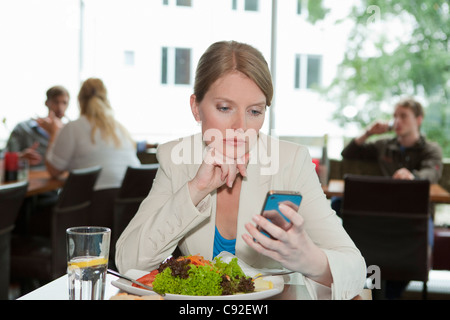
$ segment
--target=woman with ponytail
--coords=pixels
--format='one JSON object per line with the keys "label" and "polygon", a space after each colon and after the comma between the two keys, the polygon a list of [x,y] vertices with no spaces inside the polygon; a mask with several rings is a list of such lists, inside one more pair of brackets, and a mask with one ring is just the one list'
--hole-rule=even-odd
{"label": "woman with ponytail", "polygon": [[136,154],[136,144],[127,130],[114,117],[113,111],[107,96],[107,91],[101,79],[90,78],[83,83],[78,96],[80,111],[80,116],[77,120],[67,123],[59,132],[55,132],[50,138],[46,159],[46,168],[52,176],[56,177],[67,171],[101,165],[102,169],[94,189],[98,191],[102,190],[114,190],[120,187],[127,166],[135,166],[140,164]]}

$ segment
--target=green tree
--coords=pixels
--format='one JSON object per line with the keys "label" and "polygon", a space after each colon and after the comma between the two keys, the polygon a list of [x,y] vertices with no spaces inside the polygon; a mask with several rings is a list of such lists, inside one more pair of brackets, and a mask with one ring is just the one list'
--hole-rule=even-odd
{"label": "green tree", "polygon": [[[344,59],[339,67],[338,75],[330,87],[325,89],[326,94],[339,105],[333,117],[342,125],[358,122],[362,127],[378,118],[386,118],[392,113],[392,109],[382,108],[383,104],[392,106],[400,97],[415,96],[424,102],[426,114],[422,129],[428,139],[439,142],[443,149],[445,157],[450,157],[450,57],[449,49],[450,27],[449,15],[450,5],[448,0],[361,0],[359,4],[353,7],[350,18],[355,24],[349,38],[347,51]],[[346,107],[355,105],[358,112],[350,117],[346,115]],[[401,34],[398,30],[404,30]]]}

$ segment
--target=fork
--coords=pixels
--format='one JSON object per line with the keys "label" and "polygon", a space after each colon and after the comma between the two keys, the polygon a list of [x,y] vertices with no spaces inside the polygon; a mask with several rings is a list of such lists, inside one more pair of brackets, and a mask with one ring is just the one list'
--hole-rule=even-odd
{"label": "fork", "polygon": [[297,271],[282,271],[284,272],[268,273],[260,274],[253,277],[253,281],[254,280],[258,278],[269,276],[273,276],[284,275],[295,273]]}
{"label": "fork", "polygon": [[153,288],[129,277],[119,273],[119,272],[109,269],[107,269],[107,272],[114,275],[118,277],[129,281],[133,283],[146,289],[154,292],[162,296],[163,296],[166,294],[155,291]]}

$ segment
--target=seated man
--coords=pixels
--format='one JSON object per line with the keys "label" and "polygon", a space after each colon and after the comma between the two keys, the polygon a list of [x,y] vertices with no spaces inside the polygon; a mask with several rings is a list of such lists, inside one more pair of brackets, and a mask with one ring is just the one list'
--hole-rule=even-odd
{"label": "seated man", "polygon": [[47,99],[45,104],[48,108],[48,116],[44,118],[32,119],[21,122],[13,129],[6,146],[6,150],[12,152],[20,152],[20,156],[28,159],[31,166],[43,166],[44,162],[45,154],[47,150],[49,135],[49,131],[62,127],[62,120],[69,103],[69,93],[63,86],[55,86],[47,90]]}
{"label": "seated man", "polygon": [[[422,105],[418,102],[412,99],[405,99],[398,102],[395,107],[394,115],[394,122],[392,128],[386,123],[377,122],[370,126],[362,136],[354,139],[346,146],[342,152],[343,159],[377,161],[383,175],[391,177],[395,179],[405,179],[409,180],[418,179],[427,179],[432,183],[437,183],[441,177],[443,169],[442,156],[442,151],[439,145],[433,142],[427,141],[425,137],[420,134],[420,127],[424,117],[424,113]],[[393,129],[397,135],[392,138],[387,138],[379,139],[373,142],[365,142],[369,137],[376,134],[385,133]],[[331,205],[339,216],[341,202],[339,198],[334,198]]]}
{"label": "seated man", "polygon": [[394,138],[380,139],[374,142],[365,142],[369,137],[375,134],[387,133],[391,129],[387,123],[377,122],[368,128],[363,135],[352,140],[342,151],[343,159],[377,160],[383,174],[398,179],[427,179],[432,183],[437,183],[441,176],[443,168],[442,159],[442,152],[440,146],[435,143],[427,141],[420,133],[420,127],[424,117],[424,112],[421,104],[412,99],[406,99],[397,103],[395,108],[393,129],[396,135]]}
{"label": "seated man", "polygon": [[[403,99],[396,104],[394,112],[394,121],[392,129],[387,123],[377,122],[369,127],[362,136],[354,139],[347,145],[341,153],[344,159],[349,159],[377,161],[383,175],[398,179],[412,180],[417,179],[427,179],[432,183],[437,183],[441,177],[443,168],[442,157],[442,151],[439,145],[433,142],[427,141],[425,137],[420,134],[420,127],[424,117],[424,112],[421,104],[413,99]],[[388,281],[386,291],[386,298],[391,299],[398,298],[408,283]],[[379,139],[373,142],[366,142],[369,136],[385,133],[394,129],[396,137]],[[335,197],[332,201],[332,206],[336,213],[340,214],[341,199]],[[430,218],[429,244],[433,246],[433,222]]]}
{"label": "seated man", "polygon": [[[5,149],[11,152],[19,152],[20,157],[28,159],[31,167],[45,166],[45,157],[51,132],[63,126],[62,120],[69,103],[69,93],[63,86],[53,86],[46,93],[47,98],[45,104],[48,109],[48,117],[27,120],[17,124],[11,133]],[[58,196],[57,190],[40,194],[33,199],[26,198],[16,223],[16,227],[15,232],[37,232],[40,234],[49,235],[49,230],[51,213],[52,206],[56,203]]]}

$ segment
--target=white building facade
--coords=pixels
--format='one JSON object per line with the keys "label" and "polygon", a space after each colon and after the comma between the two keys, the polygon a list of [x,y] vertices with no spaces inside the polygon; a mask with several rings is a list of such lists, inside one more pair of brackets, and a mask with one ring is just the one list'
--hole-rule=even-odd
{"label": "white building facade", "polygon": [[[0,75],[1,87],[22,96],[25,100],[10,97],[6,99],[8,106],[16,105],[14,113],[10,110],[5,115],[9,129],[17,122],[36,114],[41,115],[46,112],[43,103],[45,91],[54,84],[64,84],[72,94],[68,115],[71,119],[79,116],[76,98],[81,81],[89,77],[99,77],[105,82],[117,117],[132,133],[136,139],[145,139],[152,142],[163,142],[200,131],[190,112],[189,98],[192,93],[197,60],[211,43],[222,40],[234,40],[248,43],[261,50],[270,65],[275,68],[274,77],[275,88],[273,134],[284,136],[340,136],[344,133],[329,120],[335,106],[321,97],[313,88],[329,84],[334,77],[338,63],[342,60],[346,37],[345,26],[335,26],[329,22],[339,15],[345,16],[347,8],[333,1],[324,1],[334,18],[311,25],[307,20],[306,0],[277,0],[276,31],[276,64],[271,62],[272,28],[272,0],[40,0],[38,5],[33,0],[23,0],[34,6],[23,19],[19,29],[21,42],[17,43],[17,37],[0,35],[0,40],[13,44],[8,64],[1,58],[6,74],[14,74],[14,83],[8,82],[4,73]],[[18,5],[8,3],[4,8],[14,17],[21,9]],[[264,130],[269,133],[268,111]],[[21,23],[10,18],[11,25]],[[33,14],[33,10],[38,13],[39,19]],[[28,92],[25,96],[22,89]]]}

